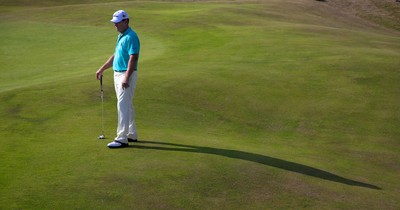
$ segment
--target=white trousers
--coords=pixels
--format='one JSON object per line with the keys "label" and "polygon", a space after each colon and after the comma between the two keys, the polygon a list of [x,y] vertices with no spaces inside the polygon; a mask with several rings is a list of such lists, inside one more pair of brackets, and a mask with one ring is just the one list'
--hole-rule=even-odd
{"label": "white trousers", "polygon": [[124,78],[126,72],[114,72],[114,82],[115,90],[117,98],[118,121],[117,134],[115,140],[125,143],[129,143],[128,142],[127,138],[137,139],[137,134],[135,120],[135,116],[133,102],[134,93],[136,85],[137,77],[137,71],[134,71],[131,76],[129,82],[129,87],[125,89],[122,88],[122,81]]}

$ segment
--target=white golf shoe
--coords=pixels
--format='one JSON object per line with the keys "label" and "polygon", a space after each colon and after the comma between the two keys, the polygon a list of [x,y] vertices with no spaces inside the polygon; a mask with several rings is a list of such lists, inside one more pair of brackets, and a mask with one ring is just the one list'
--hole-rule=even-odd
{"label": "white golf shoe", "polygon": [[124,143],[119,141],[117,141],[116,140],[112,142],[107,145],[109,148],[121,148],[129,146],[128,143]]}

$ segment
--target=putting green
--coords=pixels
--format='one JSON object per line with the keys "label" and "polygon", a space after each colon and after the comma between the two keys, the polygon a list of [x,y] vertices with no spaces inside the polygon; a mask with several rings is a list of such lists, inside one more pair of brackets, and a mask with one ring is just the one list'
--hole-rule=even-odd
{"label": "putting green", "polygon": [[[398,180],[400,108],[399,97],[400,39],[397,32],[370,25],[359,19],[343,14],[326,4],[318,1],[208,2],[111,2],[98,0],[44,1],[4,1],[0,7],[0,168],[0,209],[396,209],[400,207]],[[116,122],[115,98],[111,70],[104,74],[105,141],[96,139],[101,131],[101,107],[99,83],[93,74],[113,52],[117,34],[109,20],[113,11],[124,8],[132,18],[132,25],[140,36],[142,49],[139,66],[139,78],[134,100],[140,141],[125,149],[111,150],[105,146],[114,137]]]}

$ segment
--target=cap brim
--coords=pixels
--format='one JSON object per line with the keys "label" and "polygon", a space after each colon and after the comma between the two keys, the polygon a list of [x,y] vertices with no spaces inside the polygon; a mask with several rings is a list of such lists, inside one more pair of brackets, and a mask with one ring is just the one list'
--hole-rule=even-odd
{"label": "cap brim", "polygon": [[113,17],[113,19],[109,20],[114,23],[118,23],[122,21],[123,20],[118,19],[117,17]]}

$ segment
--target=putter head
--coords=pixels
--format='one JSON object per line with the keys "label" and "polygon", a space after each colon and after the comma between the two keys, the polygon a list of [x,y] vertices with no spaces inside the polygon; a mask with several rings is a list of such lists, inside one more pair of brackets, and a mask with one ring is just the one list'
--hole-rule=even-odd
{"label": "putter head", "polygon": [[101,135],[97,138],[100,139],[105,139],[105,136],[103,135]]}

